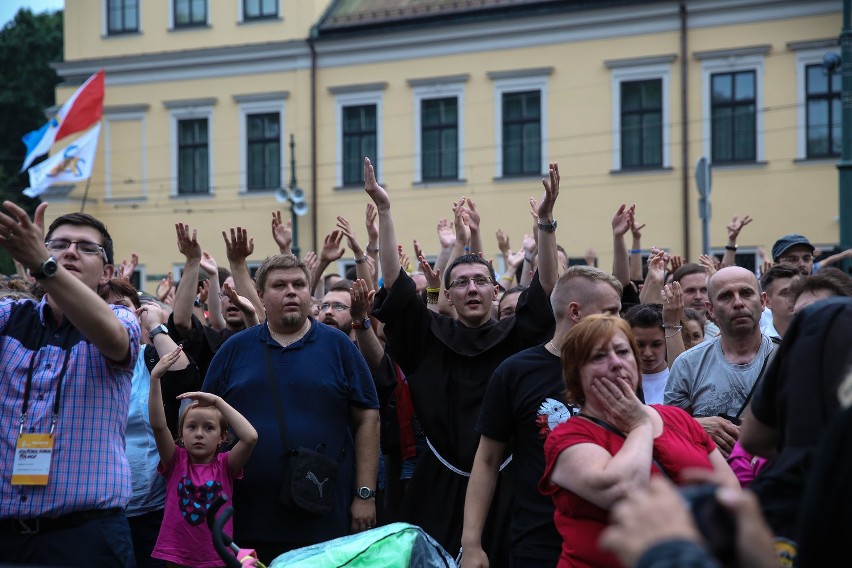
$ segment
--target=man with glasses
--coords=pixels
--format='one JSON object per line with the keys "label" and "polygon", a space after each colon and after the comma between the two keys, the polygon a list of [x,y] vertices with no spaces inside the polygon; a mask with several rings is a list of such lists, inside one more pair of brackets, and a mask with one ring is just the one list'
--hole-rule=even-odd
{"label": "man with glasses", "polygon": [[320,305],[319,320],[325,324],[338,329],[350,337],[354,342],[355,336],[352,327],[352,317],[350,313],[350,293],[349,291],[352,287],[352,281],[344,279],[334,283],[330,289],[325,295]]}
{"label": "man with glasses", "polygon": [[[384,323],[389,352],[405,374],[409,385],[415,412],[426,434],[429,450],[418,462],[402,503],[402,520],[421,526],[452,554],[460,549],[465,493],[479,438],[475,428],[486,387],[494,370],[503,360],[527,347],[547,341],[553,332],[554,320],[549,298],[557,279],[556,223],[553,219],[553,206],[558,195],[559,179],[558,166],[551,162],[548,178],[542,180],[546,194],[534,210],[538,218],[538,270],[528,289],[521,294],[515,315],[498,321],[493,319],[492,304],[497,300],[498,290],[492,266],[478,254],[464,254],[470,235],[458,226],[453,254],[445,272],[443,284],[446,299],[455,308],[457,320],[429,310],[417,294],[414,281],[400,268],[389,195],[377,182],[370,159],[365,159],[365,189],[377,207],[379,224],[379,253],[384,285],[376,294],[373,316]],[[503,566],[508,558],[507,517],[512,488],[500,479],[483,539],[483,549],[491,555],[491,566]],[[465,209],[465,197],[456,206]],[[472,210],[457,211],[466,217]]]}
{"label": "man with glasses", "polygon": [[134,313],[125,306],[108,305],[96,293],[113,275],[113,244],[104,224],[89,215],[77,213],[60,216],[51,224],[44,239],[44,216],[47,203],[39,204],[32,222],[25,211],[8,201],[3,204],[10,215],[0,213],[0,245],[31,274],[47,294],[40,300],[0,300],[0,449],[0,462],[8,469],[0,479],[0,558],[11,564],[81,566],[134,565],[130,528],[123,512],[131,497],[131,476],[124,450],[124,431],[128,415],[132,374],[139,350],[140,325]]}

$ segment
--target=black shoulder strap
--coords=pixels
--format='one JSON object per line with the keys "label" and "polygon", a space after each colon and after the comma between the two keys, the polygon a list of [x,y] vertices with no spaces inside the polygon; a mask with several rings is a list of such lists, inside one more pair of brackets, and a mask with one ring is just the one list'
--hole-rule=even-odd
{"label": "black shoulder strap", "polygon": [[292,451],[292,447],[289,441],[287,434],[286,423],[282,411],[280,401],[280,397],[277,385],[274,379],[269,345],[264,340],[264,354],[267,372],[267,377],[272,397],[281,439],[286,452]]}
{"label": "black shoulder strap", "polygon": [[[742,414],[748,406],[757,388],[763,377],[769,362],[772,357],[777,353],[777,349],[773,348],[770,352],[764,359],[762,366],[752,387],[744,402],[735,417],[739,421]],[[780,345],[780,339],[775,337],[770,336],[769,339],[777,345]]]}

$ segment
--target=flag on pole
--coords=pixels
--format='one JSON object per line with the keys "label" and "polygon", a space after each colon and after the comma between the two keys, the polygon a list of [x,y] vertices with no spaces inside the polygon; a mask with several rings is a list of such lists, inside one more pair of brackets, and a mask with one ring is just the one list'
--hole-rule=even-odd
{"label": "flag on pole", "polygon": [[34,198],[40,195],[49,187],[57,183],[74,183],[91,178],[93,164],[96,152],[101,126],[99,122],[97,125],[66,148],[28,170],[30,186],[22,192],[25,196]]}
{"label": "flag on pole", "polygon": [[54,118],[40,128],[24,135],[22,139],[27,149],[27,154],[21,172],[27,169],[34,159],[49,152],[54,143],[69,135],[87,129],[102,117],[104,92],[104,71],[100,70],[89,78],[68,100],[59,110]]}

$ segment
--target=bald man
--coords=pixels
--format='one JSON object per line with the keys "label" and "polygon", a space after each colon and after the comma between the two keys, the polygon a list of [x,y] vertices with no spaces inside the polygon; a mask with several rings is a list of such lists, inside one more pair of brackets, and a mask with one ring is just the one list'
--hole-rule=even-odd
{"label": "bald man", "polygon": [[754,273],[740,267],[727,267],[718,271],[709,279],[707,309],[719,325],[720,335],[686,351],[677,358],[671,368],[664,397],[664,403],[682,408],[694,416],[714,440],[726,458],[739,436],[739,417],[775,344],[771,339],[761,334],[759,322],[766,302]]}

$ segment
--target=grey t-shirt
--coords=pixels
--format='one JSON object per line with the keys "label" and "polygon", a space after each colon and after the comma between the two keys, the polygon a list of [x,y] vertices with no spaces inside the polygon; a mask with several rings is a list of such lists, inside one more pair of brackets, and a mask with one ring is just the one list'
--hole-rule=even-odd
{"label": "grey t-shirt", "polygon": [[760,348],[756,356],[751,362],[741,365],[729,363],[724,357],[719,336],[704,342],[684,352],[676,359],[671,368],[664,395],[664,403],[682,408],[694,416],[716,416],[722,414],[733,416],[738,414],[761,370],[766,359],[772,351],[774,344],[768,337],[762,335]]}

